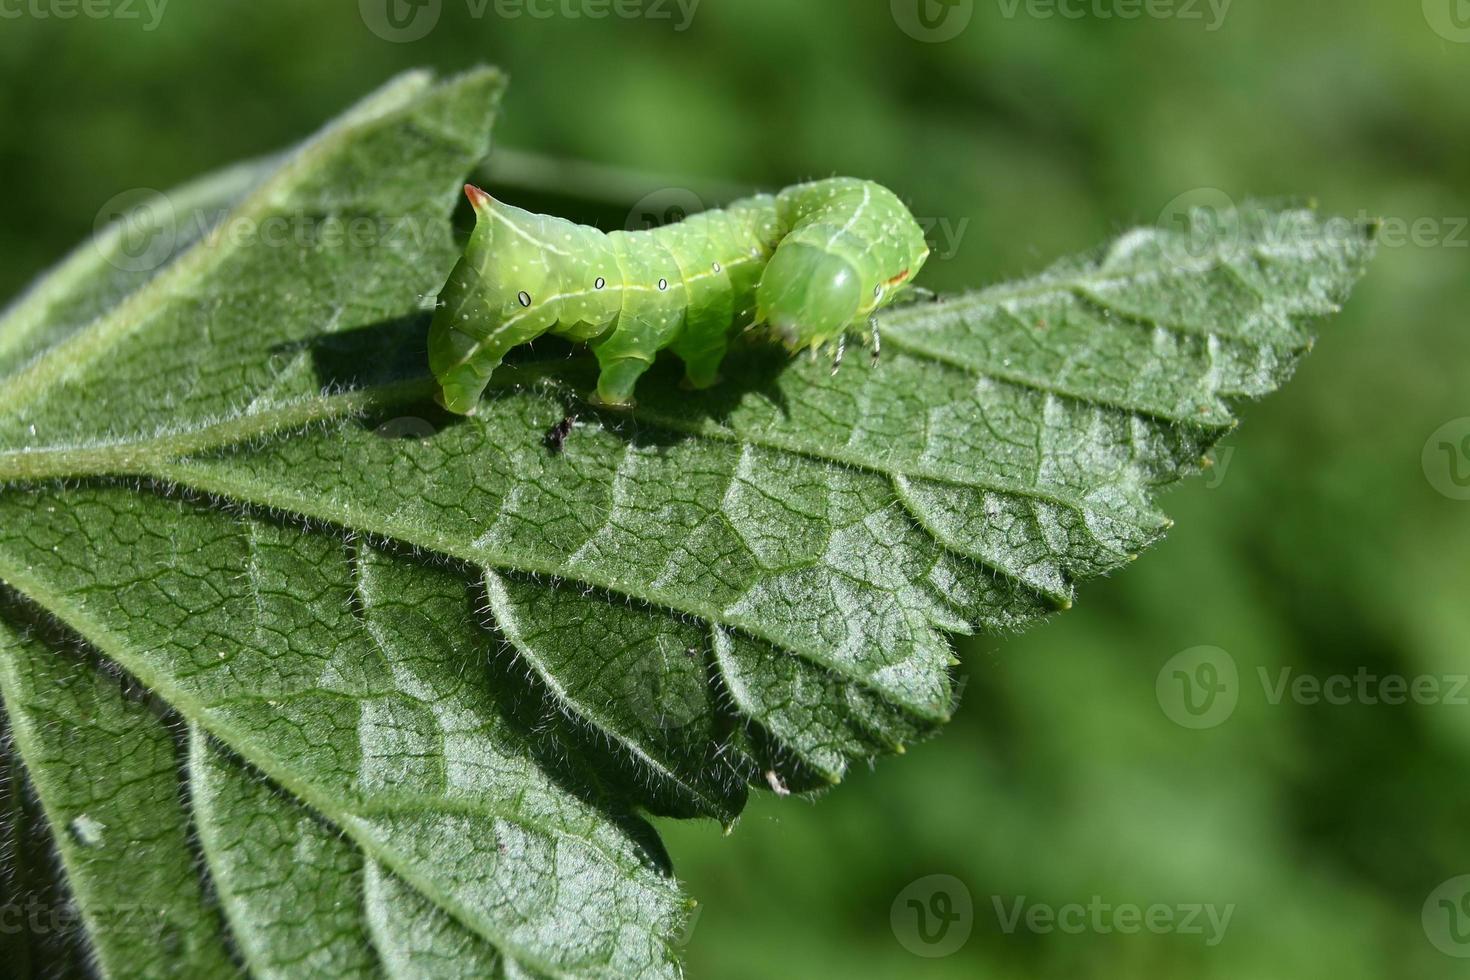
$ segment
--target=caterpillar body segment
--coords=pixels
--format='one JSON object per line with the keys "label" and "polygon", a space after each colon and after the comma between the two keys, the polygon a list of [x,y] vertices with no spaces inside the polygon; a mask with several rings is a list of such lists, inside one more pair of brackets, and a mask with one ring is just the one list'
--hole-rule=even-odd
{"label": "caterpillar body segment", "polygon": [[777,196],[759,195],[649,231],[610,233],[502,204],[472,185],[465,188],[476,213],[476,225],[465,252],[442,291],[429,338],[430,367],[441,387],[440,400],[451,411],[470,415],[492,373],[508,351],[546,333],[589,344],[600,366],[596,397],[606,404],[625,404],[660,350],[669,349],[685,363],[687,383],[698,388],[715,384],[731,336],[762,323],[791,350],[816,349],[841,338],[895,298],[929,256],[921,229],[899,199],[880,185],[845,177],[791,187]]}

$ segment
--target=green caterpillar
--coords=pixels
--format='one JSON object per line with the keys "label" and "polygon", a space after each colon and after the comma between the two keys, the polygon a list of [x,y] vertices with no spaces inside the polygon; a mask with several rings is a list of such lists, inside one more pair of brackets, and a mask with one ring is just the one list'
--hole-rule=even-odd
{"label": "green caterpillar", "polygon": [[548,333],[589,344],[600,365],[596,399],[610,405],[628,404],[638,380],[661,350],[669,349],[685,363],[687,384],[699,389],[713,385],[733,334],[763,324],[793,353],[834,343],[839,362],[848,330],[868,320],[876,358],[878,339],[875,311],[892,302],[930,254],[918,223],[896,195],[876,183],[837,177],[794,186],[775,196],[759,195],[649,231],[608,232],[505,205],[471,184],[465,189],[476,213],[476,225],[466,250],[442,290],[429,337],[429,365],[441,388],[440,401],[449,411],[471,415],[495,368],[509,350]]}

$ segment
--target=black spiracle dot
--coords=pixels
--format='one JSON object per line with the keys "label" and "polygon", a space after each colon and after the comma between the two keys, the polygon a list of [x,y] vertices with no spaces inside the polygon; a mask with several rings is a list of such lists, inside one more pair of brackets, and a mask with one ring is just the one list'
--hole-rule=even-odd
{"label": "black spiracle dot", "polygon": [[658,287],[660,291],[666,291],[668,287],[668,283],[667,279],[663,279],[661,278],[658,283]]}
{"label": "black spiracle dot", "polygon": [[522,307],[528,307],[531,305],[532,299],[529,293],[525,291],[520,291],[517,296],[518,301]]}
{"label": "black spiracle dot", "polygon": [[875,286],[874,293],[875,298],[881,298],[883,293],[883,289],[882,285]]}
{"label": "black spiracle dot", "polygon": [[712,268],[715,273],[720,273],[722,270],[722,265],[717,261],[712,264]]}
{"label": "black spiracle dot", "polygon": [[600,290],[604,288],[606,284],[606,280],[602,277],[598,277],[595,281],[594,285],[596,289]]}

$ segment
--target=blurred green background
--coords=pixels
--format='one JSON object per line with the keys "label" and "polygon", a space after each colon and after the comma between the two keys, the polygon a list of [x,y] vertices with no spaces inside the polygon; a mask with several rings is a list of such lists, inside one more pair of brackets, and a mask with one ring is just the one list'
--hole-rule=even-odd
{"label": "blurred green background", "polygon": [[[950,730],[815,802],[759,798],[728,839],[713,824],[662,822],[680,874],[703,905],[687,950],[693,977],[1429,977],[1463,975],[1467,965],[1436,948],[1420,914],[1437,885],[1470,870],[1470,691],[1455,704],[1274,703],[1258,671],[1442,678],[1470,672],[1470,502],[1456,499],[1450,455],[1420,455],[1438,427],[1470,414],[1470,4],[1462,0],[1150,0],[922,0],[820,0],[662,1],[644,17],[589,18],[599,0],[534,0],[536,14],[516,0],[439,0],[439,19],[416,41],[386,41],[383,0],[304,3],[231,0],[129,0],[130,16],[59,18],[60,0],[0,5],[0,158],[5,187],[0,294],[10,295],[87,233],[107,199],[132,187],[166,188],[203,171],[290,144],[396,71],[419,64],[449,70],[488,60],[513,77],[498,133],[502,145],[715,183],[772,187],[833,172],[871,177],[898,189],[937,230],[929,286],[960,289],[1027,272],[1139,222],[1155,223],[1180,195],[1214,187],[1230,197],[1312,195],[1328,212],[1385,218],[1383,247],[1366,280],[1287,389],[1246,414],[1209,477],[1173,492],[1164,503],[1179,525],[1127,573],[1083,588],[1077,608],[1026,635],[965,642],[966,698]],[[1022,895],[1026,905],[1234,906],[1221,942],[1182,932],[1005,931],[1002,921]],[[1171,656],[1202,644],[1223,648],[1240,671],[1238,706],[1220,725],[1197,731],[1176,725],[1162,709],[1154,682]],[[947,957],[915,956],[912,913],[889,911],[911,882],[938,873],[959,879],[974,909],[967,940]]]}

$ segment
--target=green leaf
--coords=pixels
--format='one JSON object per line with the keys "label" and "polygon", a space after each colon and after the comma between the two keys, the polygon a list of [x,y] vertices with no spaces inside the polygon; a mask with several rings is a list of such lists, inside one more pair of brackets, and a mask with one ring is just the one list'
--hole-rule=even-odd
{"label": "green leaf", "polygon": [[[116,233],[69,259],[0,322],[0,499],[1,696],[99,960],[113,974],[158,965],[207,975],[237,960],[258,975],[672,975],[687,905],[641,812],[735,820],[752,785],[790,792],[836,783],[850,766],[929,735],[953,710],[951,633],[1015,630],[1070,604],[1076,582],[1124,565],[1168,526],[1154,501],[1159,488],[1197,470],[1241,402],[1279,386],[1310,342],[1310,321],[1337,309],[1371,253],[1371,235],[1295,209],[1193,215],[1188,229],[1141,230],[1026,281],[887,313],[883,363],[830,369],[752,343],[731,357],[722,386],[698,396],[679,390],[673,366],[654,369],[632,413],[591,408],[591,358],[551,342],[518,352],[473,420],[439,412],[423,367],[427,311],[456,253],[449,220],[462,179],[484,155],[501,78],[482,71],[438,83],[419,73],[395,81],[284,159],[242,168],[168,200],[208,214],[197,234],[175,234],[158,268],[113,274]],[[173,828],[154,846],[126,851],[178,941],[135,951],[105,927],[120,872],[82,843],[136,840]],[[543,438],[569,413],[579,420],[559,454]]]}
{"label": "green leaf", "polygon": [[[231,960],[219,927],[217,911],[207,902],[193,865],[188,816],[179,794],[177,753],[173,735],[148,701],[127,690],[127,680],[95,663],[95,658],[48,623],[22,627],[26,613],[8,600],[0,627],[0,685],[16,751],[24,763],[56,834],[56,840],[74,899],[100,965],[111,975],[188,977],[229,974]],[[53,928],[69,919],[69,909],[41,909],[43,928]]]}

